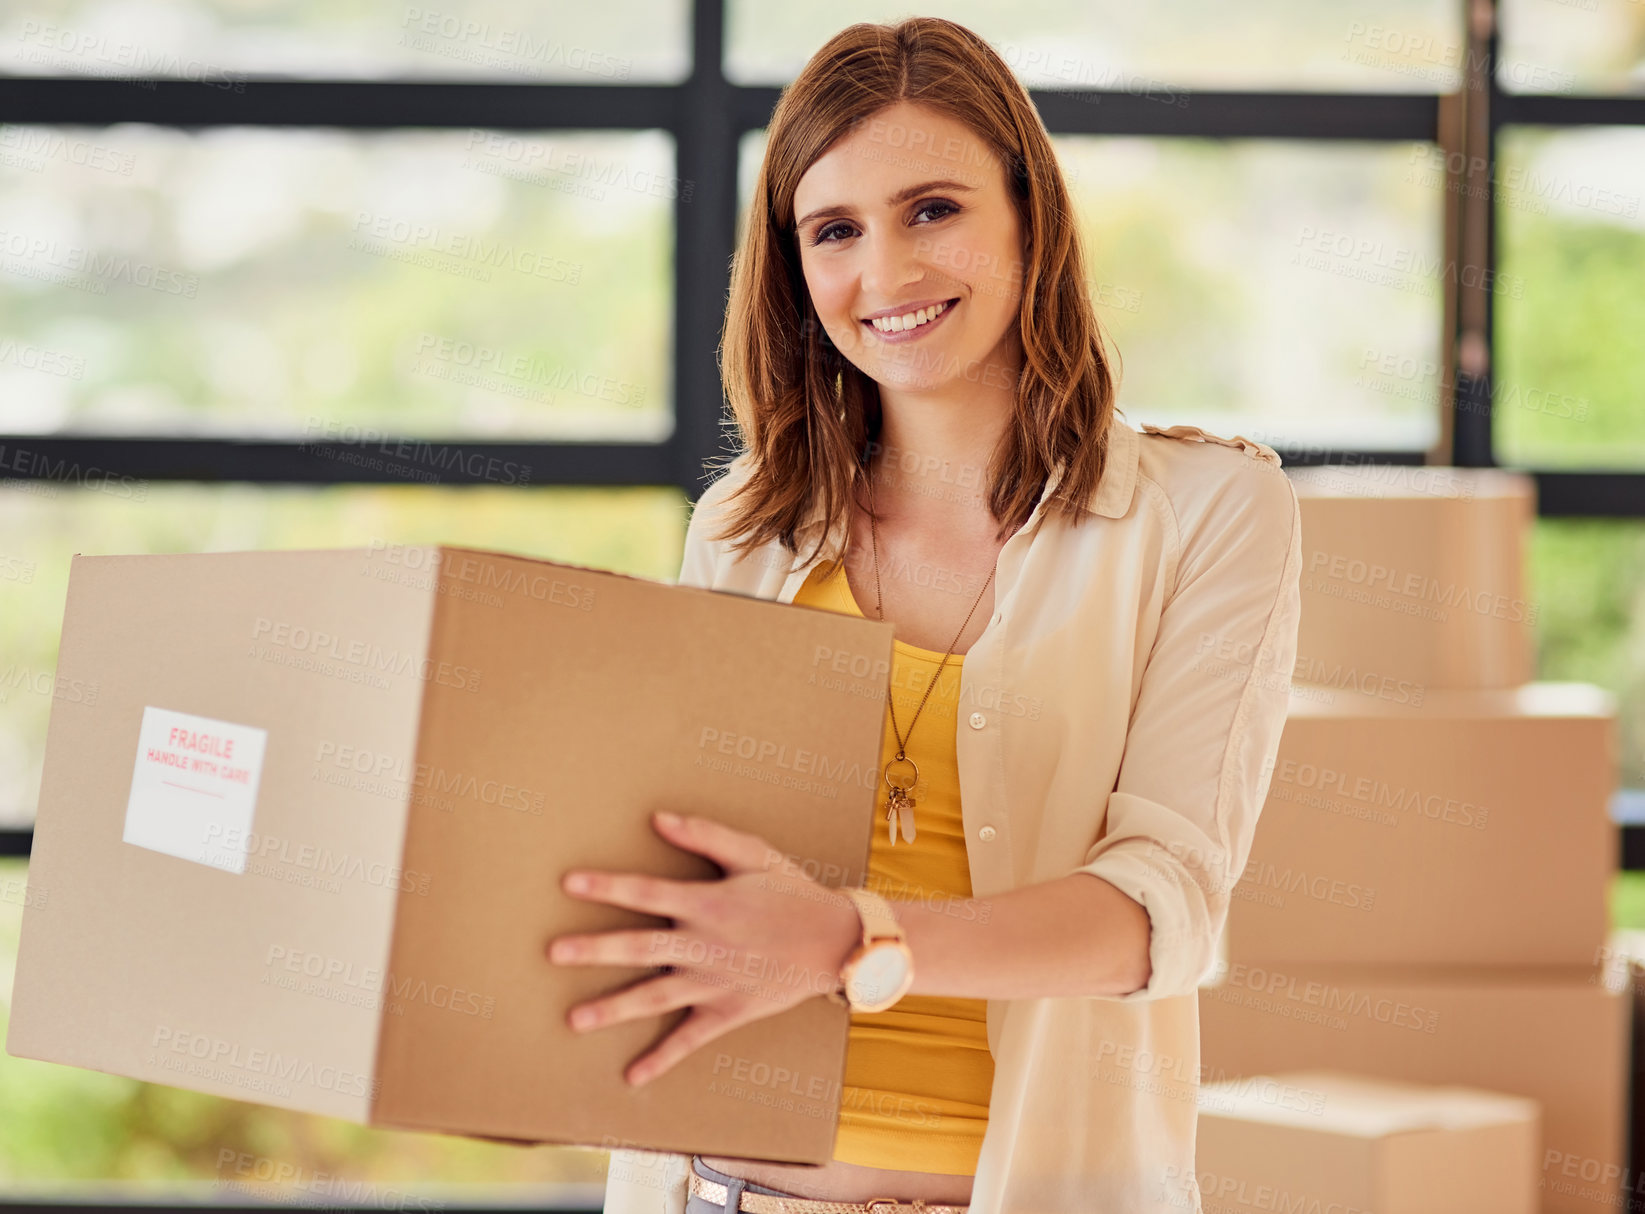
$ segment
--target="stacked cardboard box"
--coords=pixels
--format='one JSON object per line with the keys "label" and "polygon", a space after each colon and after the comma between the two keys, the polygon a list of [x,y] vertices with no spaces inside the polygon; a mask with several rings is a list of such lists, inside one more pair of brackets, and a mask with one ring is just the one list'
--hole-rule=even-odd
{"label": "stacked cardboard box", "polygon": [[1332,1071],[1293,1071],[1210,1084],[1201,1088],[1197,1156],[1204,1207],[1233,1214],[1264,1214],[1276,1210],[1374,1211],[1378,1214],[1535,1214],[1538,1207],[1537,1173],[1540,1108],[1535,1100],[1459,1086],[1415,1085]]}
{"label": "stacked cardboard box", "polygon": [[1616,983],[1604,981],[1608,884],[1618,864],[1618,836],[1607,811],[1616,773],[1614,696],[1588,684],[1533,683],[1533,631],[1540,606],[1525,594],[1524,549],[1535,507],[1530,478],[1500,470],[1370,466],[1292,471],[1303,510],[1302,616],[1290,711],[1251,855],[1231,899],[1222,973],[1201,992],[1202,1060],[1208,1078],[1323,1067],[1421,1083],[1464,1085],[1534,1098],[1544,1110],[1538,1180],[1544,1211],[1584,1212],[1613,1207],[1625,1165],[1631,1007]]}

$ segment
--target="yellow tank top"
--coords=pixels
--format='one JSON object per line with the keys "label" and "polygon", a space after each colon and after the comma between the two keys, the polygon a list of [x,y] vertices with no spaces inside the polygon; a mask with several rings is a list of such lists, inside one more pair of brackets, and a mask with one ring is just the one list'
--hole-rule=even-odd
{"label": "yellow tank top", "polygon": [[[986,1000],[909,994],[885,1012],[851,1014],[835,1159],[866,1166],[956,1174],[974,1174],[987,1121],[994,1066],[986,1034]],[[944,655],[896,640],[890,686],[898,724],[908,741],[908,755],[918,763],[914,842],[889,841],[885,815],[887,788],[880,784],[867,885],[888,898],[932,901],[969,898],[972,894],[960,806],[955,741],[962,655],[950,656],[910,734],[909,724]],[[824,561],[813,570],[793,602],[862,616],[841,564]],[[896,737],[888,711],[885,721],[881,766],[896,753]]]}

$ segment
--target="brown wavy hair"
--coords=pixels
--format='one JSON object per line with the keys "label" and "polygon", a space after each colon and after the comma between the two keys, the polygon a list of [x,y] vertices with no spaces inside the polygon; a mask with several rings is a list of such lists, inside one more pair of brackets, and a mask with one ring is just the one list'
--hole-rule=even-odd
{"label": "brown wavy hair", "polygon": [[991,459],[987,501],[1003,539],[1027,521],[1054,467],[1066,460],[1064,473],[1048,506],[1077,521],[1103,474],[1115,389],[1102,331],[1091,302],[1070,197],[1047,132],[1024,87],[984,39],[964,26],[940,18],[914,17],[893,24],[857,23],[842,30],[819,49],[781,96],[772,116],[743,238],[735,257],[718,361],[750,473],[729,495],[720,541],[738,535],[732,551],[740,553],[776,539],[797,555],[797,534],[820,500],[826,537],[863,484],[882,418],[878,385],[841,354],[822,328],[805,282],[797,241],[793,198],[802,175],[832,144],[882,109],[902,101],[918,103],[965,123],[1001,160],[1026,243],[1019,331],[1025,362],[1015,380],[1013,417]]}

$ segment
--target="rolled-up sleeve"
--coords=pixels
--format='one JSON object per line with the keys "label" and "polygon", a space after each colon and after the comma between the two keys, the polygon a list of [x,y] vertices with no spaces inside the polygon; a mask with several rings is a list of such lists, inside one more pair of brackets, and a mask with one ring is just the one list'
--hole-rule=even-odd
{"label": "rolled-up sleeve", "polygon": [[1296,490],[1278,465],[1256,460],[1225,480],[1192,520],[1183,520],[1175,586],[1164,606],[1129,725],[1121,766],[1108,800],[1105,831],[1076,870],[1102,877],[1144,907],[1149,917],[1151,974],[1145,986],[1123,996],[1097,996],[1129,1002],[1191,993],[1212,970],[1233,887],[1247,861],[1285,723],[1300,620],[1301,526]]}

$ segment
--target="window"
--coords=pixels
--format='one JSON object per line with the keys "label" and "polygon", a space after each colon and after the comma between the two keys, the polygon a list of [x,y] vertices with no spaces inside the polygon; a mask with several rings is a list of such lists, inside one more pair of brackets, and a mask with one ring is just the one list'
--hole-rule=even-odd
{"label": "window", "polygon": [[7,29],[0,36],[0,70],[13,75],[190,79],[241,92],[249,76],[319,79],[454,79],[602,85],[641,82],[678,82],[688,74],[687,4],[682,0],[608,0],[598,5],[540,4],[525,0],[454,0],[436,5],[384,5],[266,0],[249,4],[226,0],[194,0],[186,4],[147,0],[107,6],[86,0],[20,0],[8,6]]}
{"label": "window", "polygon": [[0,365],[8,429],[14,433],[261,436],[321,440],[371,431],[412,436],[659,440],[671,430],[669,207],[679,187],[666,134],[470,130],[361,133],[330,129],[225,127],[193,132],[126,123],[106,130],[15,125],[0,129],[0,147],[11,150],[10,170],[0,180],[0,327],[14,343]]}
{"label": "window", "polygon": [[1645,332],[1645,294],[1640,287],[1645,258],[1645,126],[1564,128],[1514,127],[1503,131],[1498,166],[1498,258],[1508,290],[1498,296],[1496,347],[1500,352],[1495,414],[1500,456],[1505,463],[1556,468],[1645,468],[1645,365],[1640,335]]}
{"label": "window", "polygon": [[[1163,97],[1174,89],[1173,106],[1196,90],[1264,90],[1368,92],[1440,92],[1456,87],[1461,36],[1456,5],[1446,0],[1353,0],[1325,5],[1302,0],[1261,0],[1241,5],[1236,20],[1218,0],[1170,0],[1142,5],[1113,0],[1006,7],[988,0],[951,0],[919,8],[921,14],[952,19],[982,34],[1030,89],[1097,90]],[[857,21],[891,21],[910,13],[906,6],[884,0],[856,0],[824,6],[780,6],[749,0],[728,0],[726,74],[738,84],[781,84],[792,78],[817,47],[840,28]]]}
{"label": "window", "polygon": [[1497,85],[1506,92],[1549,94],[1645,94],[1645,20],[1633,0],[1500,0],[1502,43],[1497,72]]}

